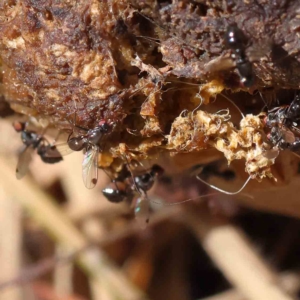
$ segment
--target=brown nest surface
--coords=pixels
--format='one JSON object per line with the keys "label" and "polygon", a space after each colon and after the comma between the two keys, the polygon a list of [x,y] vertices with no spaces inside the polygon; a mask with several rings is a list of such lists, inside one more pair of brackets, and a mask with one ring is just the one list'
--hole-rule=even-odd
{"label": "brown nest surface", "polygon": [[[279,92],[284,89],[297,90],[299,86],[300,67],[299,40],[300,21],[299,1],[236,1],[181,1],[89,0],[65,1],[5,0],[0,3],[0,55],[2,72],[1,91],[13,110],[47,122],[61,130],[72,131],[75,126],[93,128],[104,118],[114,129],[101,140],[101,153],[98,166],[106,168],[118,166],[128,160],[154,158],[165,152],[175,155],[215,148],[223,153],[228,161],[244,159],[246,163],[246,171],[254,178],[272,177],[271,165],[276,161],[264,127],[264,115],[259,113],[264,104],[260,94],[272,104],[274,98],[290,103],[294,98],[287,92]],[[249,89],[243,86],[224,40],[227,25],[235,23],[243,31],[248,41],[247,52],[252,61],[255,82]],[[228,101],[228,97],[249,115],[241,117],[237,109]],[[240,124],[233,119],[237,117],[241,119]]]}

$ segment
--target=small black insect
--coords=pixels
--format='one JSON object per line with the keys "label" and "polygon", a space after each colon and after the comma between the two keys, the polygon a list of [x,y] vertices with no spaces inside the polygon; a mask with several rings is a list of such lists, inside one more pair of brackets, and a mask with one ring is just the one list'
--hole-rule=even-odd
{"label": "small black insect", "polygon": [[277,107],[276,107],[269,111],[266,120],[266,125],[270,127],[277,125],[280,126],[285,126],[289,128],[294,128],[298,126],[298,122],[300,121],[300,96],[296,95],[290,105],[284,105]]}
{"label": "small black insect", "polygon": [[246,87],[251,87],[254,83],[254,75],[253,71],[252,64],[247,57],[246,52],[248,41],[242,30],[238,28],[237,24],[233,24],[228,26],[225,34],[225,40],[227,48],[231,49],[232,52],[231,55],[232,60],[235,61],[237,70],[239,74],[242,84]]}
{"label": "small black insect", "polygon": [[80,127],[81,130],[87,131],[87,133],[83,135],[78,135],[80,136],[70,138],[67,142],[68,145],[71,150],[76,151],[80,151],[88,147],[88,145],[98,145],[100,141],[104,134],[108,133],[111,129],[111,127],[105,120],[101,120],[95,128],[91,129],[87,129]]}
{"label": "small black insect", "polygon": [[115,203],[119,203],[129,199],[129,200],[133,198],[133,194],[132,191],[129,186],[124,183],[125,182],[117,181],[112,181],[107,187],[102,190],[103,195],[106,197],[109,202]]}
{"label": "small black insect", "polygon": [[269,142],[275,147],[277,147],[281,150],[285,150],[286,149],[297,152],[300,148],[300,140],[295,135],[292,131],[285,127],[273,126],[275,127],[272,127],[271,131],[268,135]]}
{"label": "small black insect", "polygon": [[63,156],[71,153],[74,151],[84,151],[84,156],[82,166],[82,170],[83,180],[85,185],[88,189],[92,189],[96,185],[98,178],[98,156],[100,148],[99,144],[103,136],[111,131],[112,126],[105,121],[106,120],[101,120],[95,128],[91,129],[84,129],[86,128],[75,126],[86,133],[78,136],[69,138],[66,143],[57,144],[56,147],[57,149]]}
{"label": "small black insect", "polygon": [[163,168],[162,168],[158,165],[154,164],[156,165],[153,165],[149,172],[136,176],[134,176],[134,181],[137,188],[145,192],[151,189],[154,184],[156,178],[162,175],[164,172]]}
{"label": "small black insect", "polygon": [[161,167],[157,165],[153,165],[150,170],[138,175],[134,175],[126,168],[123,169],[117,178],[110,183],[107,187],[102,190],[103,195],[107,198],[108,201],[112,202],[117,203],[121,202],[125,200],[129,200],[131,202],[137,192],[142,195],[147,193],[152,187],[154,183],[156,178],[161,175],[165,171]]}
{"label": "small black insect", "polygon": [[282,150],[287,149],[296,152],[300,150],[300,131],[299,127],[300,115],[300,98],[297,94],[290,105],[285,105],[274,108],[268,112],[265,122],[267,127],[271,128],[268,138],[272,145],[277,147]]}
{"label": "small black insect", "polygon": [[27,123],[21,122],[14,122],[13,126],[16,131],[21,133],[21,139],[24,145],[19,155],[16,171],[16,176],[18,180],[25,176],[28,170],[29,165],[32,159],[32,153],[36,150],[42,161],[46,163],[53,164],[59,162],[63,159],[56,147],[48,142],[44,136],[37,133],[33,131],[27,129]]}

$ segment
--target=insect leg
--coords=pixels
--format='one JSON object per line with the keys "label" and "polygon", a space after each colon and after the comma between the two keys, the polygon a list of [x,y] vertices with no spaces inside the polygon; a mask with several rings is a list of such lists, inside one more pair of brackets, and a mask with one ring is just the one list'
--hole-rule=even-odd
{"label": "insect leg", "polygon": [[289,145],[288,149],[292,151],[298,152],[300,149],[300,139],[298,138],[297,140]]}
{"label": "insect leg", "polygon": [[196,178],[203,183],[208,186],[222,193],[229,195],[235,195],[240,193],[246,186],[250,180],[251,178],[251,176],[249,176],[247,180],[245,182],[240,189],[234,192],[230,192],[219,188],[215,186],[208,183],[201,178],[199,177],[201,176],[197,175]]}

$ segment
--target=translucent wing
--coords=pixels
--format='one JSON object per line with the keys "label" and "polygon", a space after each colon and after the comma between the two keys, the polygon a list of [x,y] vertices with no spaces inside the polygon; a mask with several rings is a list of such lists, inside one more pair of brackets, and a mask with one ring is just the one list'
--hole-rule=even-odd
{"label": "translucent wing", "polygon": [[147,224],[149,223],[150,213],[150,202],[146,194],[142,195],[136,200],[136,201],[134,213],[135,213],[135,218],[137,222],[141,228],[146,228]]}
{"label": "translucent wing", "polygon": [[56,151],[52,151],[47,154],[49,156],[47,157],[52,157],[63,156],[67,155],[73,152],[73,150],[69,147],[68,143],[64,142],[64,143],[55,144],[52,146],[54,146]]}
{"label": "translucent wing", "polygon": [[97,146],[90,146],[86,152],[85,152],[83,161],[82,166],[82,171],[83,179],[85,186],[89,189],[90,189],[94,188],[97,182],[98,178],[98,154],[99,150]]}
{"label": "translucent wing", "polygon": [[24,146],[21,150],[20,154],[19,155],[16,171],[16,175],[17,179],[21,179],[22,178],[27,174],[29,167],[29,165],[32,159],[32,155],[35,149],[31,146]]}

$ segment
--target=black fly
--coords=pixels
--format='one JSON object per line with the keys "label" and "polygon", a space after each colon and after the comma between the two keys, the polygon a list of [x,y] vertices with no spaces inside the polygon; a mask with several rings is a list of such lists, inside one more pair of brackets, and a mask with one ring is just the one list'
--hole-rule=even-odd
{"label": "black fly", "polygon": [[102,190],[103,195],[111,202],[118,203],[126,200],[132,202],[138,192],[139,196],[136,200],[135,205],[135,217],[143,226],[149,222],[149,215],[150,209],[149,204],[149,200],[147,196],[147,192],[152,188],[157,177],[161,176],[164,172],[163,168],[157,165],[153,165],[151,169],[138,175],[134,175],[127,168],[123,170],[117,178],[111,182],[109,186]]}
{"label": "black fly", "polygon": [[268,138],[272,145],[277,147],[282,150],[287,149],[296,152],[300,150],[300,136],[299,138],[300,131],[298,127],[300,119],[300,96],[296,95],[294,99],[290,105],[285,105],[278,107],[274,108],[268,112],[265,121],[267,127],[271,128]]}
{"label": "black fly", "polygon": [[112,180],[110,184],[105,188],[102,191],[103,194],[109,202],[115,203],[119,203],[124,201],[127,200],[131,201],[133,198],[133,194],[130,182],[129,183],[129,178],[131,178],[131,174],[127,168],[124,165],[121,171],[116,178]]}
{"label": "black fly", "polygon": [[16,171],[16,176],[18,180],[25,176],[28,170],[29,165],[32,159],[32,153],[36,150],[42,161],[46,163],[53,164],[59,162],[63,159],[62,157],[54,145],[50,144],[45,138],[44,136],[30,130],[27,130],[27,123],[21,122],[14,122],[13,125],[14,129],[21,134],[21,139],[24,145],[20,153],[18,160]]}
{"label": "black fly", "polygon": [[101,120],[95,128],[91,129],[87,129],[76,126],[81,130],[86,131],[86,133],[75,137],[69,138],[66,143],[58,144],[56,146],[57,150],[62,154],[60,155],[66,155],[74,151],[84,151],[84,156],[82,164],[82,171],[83,179],[85,186],[89,189],[94,188],[97,182],[98,178],[98,164],[99,144],[104,134],[110,133],[112,127],[105,120]]}
{"label": "black fly", "polygon": [[107,198],[107,200],[111,202],[118,203],[123,201],[127,199],[131,201],[134,196],[134,192],[137,192],[141,194],[145,193],[151,189],[154,183],[156,178],[161,175],[164,171],[161,167],[157,165],[153,165],[151,169],[138,175],[132,175],[130,171],[126,168],[127,169],[122,170],[118,177],[110,183],[107,187],[102,190],[103,195]]}

